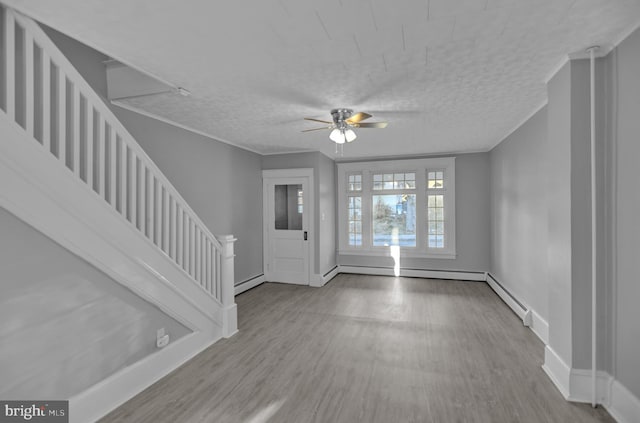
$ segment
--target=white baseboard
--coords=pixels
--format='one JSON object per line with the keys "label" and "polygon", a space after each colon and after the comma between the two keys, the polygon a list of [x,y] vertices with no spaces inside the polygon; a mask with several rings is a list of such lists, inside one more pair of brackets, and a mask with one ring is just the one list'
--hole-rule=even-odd
{"label": "white baseboard", "polygon": [[553,349],[547,344],[544,351],[544,363],[542,367],[545,372],[549,377],[561,393],[565,399],[569,400],[571,383],[571,369]]}
{"label": "white baseboard", "polygon": [[69,399],[69,423],[77,423],[94,422],[101,418],[186,362],[220,339],[220,334],[200,332],[187,335],[166,347],[123,369],[84,391]]}
{"label": "white baseboard", "polygon": [[234,287],[235,295],[237,295],[255,287],[265,282],[265,278],[264,274],[262,274],[249,279],[239,283]]}
{"label": "white baseboard", "polygon": [[[432,270],[410,269],[400,269],[399,273],[401,277],[414,277],[440,279],[460,280],[471,281],[485,281],[485,272],[479,272],[456,271],[442,270]],[[360,274],[386,276],[395,276],[393,268],[381,267],[373,267],[338,265],[338,273]]]}
{"label": "white baseboard", "polygon": [[312,275],[310,282],[310,287],[321,287],[323,286],[332,279],[338,274],[340,273],[339,266],[336,266],[328,272],[323,275],[317,274]]}
{"label": "white baseboard", "polygon": [[532,316],[531,321],[530,329],[534,332],[542,342],[546,345],[548,344],[549,330],[549,325],[547,321],[542,318],[535,310],[531,309],[529,310]]}
{"label": "white baseboard", "polygon": [[605,408],[618,423],[635,423],[640,421],[640,399],[632,394],[628,389],[617,380],[613,380],[610,386],[611,388],[609,394],[608,402],[605,404]]}
{"label": "white baseboard", "polygon": [[[619,423],[636,423],[640,421],[640,400],[623,385],[606,372],[602,371],[598,371],[596,375],[596,402],[604,406],[612,417]],[[570,374],[570,392],[567,400],[575,402],[592,403],[592,373],[590,370],[578,369],[571,369]]]}
{"label": "white baseboard", "polygon": [[225,338],[229,338],[238,333],[237,318],[237,304],[233,303],[232,305],[225,307],[222,311],[223,318],[222,331],[222,336]]}
{"label": "white baseboard", "polygon": [[[570,391],[568,401],[587,403],[592,403],[592,374],[591,370],[581,369],[571,369],[570,374]],[[613,379],[607,372],[601,371],[596,372],[596,402],[599,404],[606,404],[608,400],[611,386]]]}
{"label": "white baseboard", "polygon": [[[592,374],[590,370],[572,369],[562,360],[552,348],[547,345],[545,349],[545,361],[542,367],[567,401],[591,403],[592,387]],[[606,372],[598,371],[596,375],[596,388],[597,394],[596,399],[598,403],[603,405],[615,420],[619,423],[637,423],[640,419],[640,399],[633,395],[628,389]]]}

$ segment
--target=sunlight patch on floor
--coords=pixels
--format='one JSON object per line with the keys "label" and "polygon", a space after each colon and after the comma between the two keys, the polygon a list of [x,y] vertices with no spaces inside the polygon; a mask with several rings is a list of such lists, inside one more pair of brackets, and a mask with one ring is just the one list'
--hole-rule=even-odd
{"label": "sunlight patch on floor", "polygon": [[258,412],[253,416],[247,420],[247,423],[267,423],[276,412],[281,408],[285,401],[284,399],[274,402],[273,402]]}

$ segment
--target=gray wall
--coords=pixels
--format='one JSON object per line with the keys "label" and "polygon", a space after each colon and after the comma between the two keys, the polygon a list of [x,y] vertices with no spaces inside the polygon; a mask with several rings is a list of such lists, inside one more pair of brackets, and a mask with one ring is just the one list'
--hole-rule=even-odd
{"label": "gray wall", "polygon": [[[112,105],[106,101],[118,118],[203,221],[213,234],[232,234],[238,239],[236,243],[235,280],[240,282],[262,274],[262,199],[260,155],[243,150]],[[45,31],[100,96],[105,99],[107,94],[106,69],[103,62],[107,57],[79,42],[44,26]]]}
{"label": "gray wall", "polygon": [[319,257],[319,273],[323,275],[332,270],[336,265],[336,252],[337,246],[335,229],[337,224],[336,213],[336,170],[334,161],[322,154],[318,154],[318,159],[319,179],[317,188],[319,197],[319,207],[317,216],[319,233],[321,234],[319,241],[320,248]]}
{"label": "gray wall", "polygon": [[548,120],[548,171],[544,182],[547,186],[548,210],[547,218],[548,230],[548,242],[547,257],[549,288],[548,316],[549,330],[549,344],[570,367],[572,354],[571,315],[572,304],[571,287],[571,191],[571,97],[571,65],[567,64],[548,82],[548,104],[547,108]]}
{"label": "gray wall", "polygon": [[615,111],[615,118],[610,129],[611,143],[609,151],[613,168],[611,184],[614,214],[611,220],[613,258],[609,275],[613,284],[611,309],[613,357],[613,375],[638,398],[640,398],[640,309],[640,284],[638,276],[638,260],[640,256],[640,225],[638,221],[640,214],[640,168],[639,164],[640,154],[640,77],[640,31],[636,30],[633,34],[620,44],[618,48],[607,57],[610,71],[611,102],[611,110]]}
{"label": "gray wall", "polygon": [[107,83],[105,66],[103,62],[109,59],[109,57],[57,31],[42,24],[39,24],[44,31],[91,86],[104,100],[107,96]]}
{"label": "gray wall", "polygon": [[[450,259],[402,258],[401,268],[414,269],[473,271],[483,272],[489,269],[490,263],[491,238],[490,229],[490,166],[488,153],[477,153],[473,154],[461,154],[456,156],[455,164],[456,170],[456,238],[457,258]],[[394,263],[392,257],[375,257],[351,255],[339,255],[338,262],[342,265],[382,267],[393,267]]]}
{"label": "gray wall", "polygon": [[589,61],[575,60],[566,64],[548,84],[548,165],[547,170],[548,204],[548,217],[549,313],[549,345],[572,368],[587,369],[591,367],[591,199],[590,176],[590,114]]}
{"label": "gray wall", "polygon": [[82,391],[128,365],[132,364],[157,350],[155,343],[157,329],[164,328],[174,342],[190,331],[98,270],[6,211],[0,208],[0,323],[0,337],[2,344],[0,351],[0,398],[9,399],[42,398],[66,399]]}
{"label": "gray wall", "polygon": [[318,152],[300,153],[262,156],[262,169],[266,170],[273,169],[314,168],[314,197],[316,221],[314,223],[315,245],[315,253],[313,269],[314,273],[323,275],[335,267],[336,263],[335,256],[336,247],[335,234],[335,168],[333,160]]}
{"label": "gray wall", "polygon": [[491,272],[509,292],[534,310],[544,319],[548,319],[547,228],[547,195],[549,188],[547,150],[547,108],[546,105],[490,152],[491,184]]}

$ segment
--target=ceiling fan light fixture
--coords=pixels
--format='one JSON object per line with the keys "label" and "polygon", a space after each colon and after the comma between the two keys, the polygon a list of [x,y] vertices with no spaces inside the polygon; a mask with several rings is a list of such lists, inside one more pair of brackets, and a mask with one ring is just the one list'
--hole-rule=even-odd
{"label": "ceiling fan light fixture", "polygon": [[306,129],[301,132],[307,132],[327,129],[331,130],[329,138],[337,144],[351,143],[358,137],[353,128],[386,128],[387,122],[370,122],[362,123],[362,121],[369,119],[372,115],[362,112],[354,114],[352,109],[333,109],[331,112],[333,122],[314,118],[303,118],[306,120],[329,124],[329,126],[318,128]]}
{"label": "ceiling fan light fixture", "polygon": [[344,144],[346,140],[346,136],[343,130],[342,130],[338,128],[334,128],[330,134],[329,138],[333,141],[338,144]]}
{"label": "ceiling fan light fixture", "polygon": [[355,132],[351,129],[346,129],[348,130],[344,131],[344,135],[347,143],[349,143],[355,140],[357,136]]}

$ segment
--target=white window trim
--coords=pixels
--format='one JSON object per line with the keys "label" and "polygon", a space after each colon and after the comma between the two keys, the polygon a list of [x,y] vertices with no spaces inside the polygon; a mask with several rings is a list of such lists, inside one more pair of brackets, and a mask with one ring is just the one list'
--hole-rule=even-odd
{"label": "white window trim", "polygon": [[[390,256],[390,247],[371,247],[371,195],[386,191],[372,191],[372,174],[383,172],[416,172],[416,206],[417,224],[416,229],[417,247],[399,247],[402,257],[413,257],[447,259],[456,259],[455,206],[455,157],[440,158],[414,159],[403,160],[338,163],[337,167],[338,189],[338,222],[339,226],[338,235],[338,255]],[[427,170],[444,170],[444,188],[441,192],[445,197],[445,248],[427,248],[427,193],[436,191],[427,189]],[[363,246],[348,246],[348,229],[347,196],[358,194],[362,196]],[[355,173],[362,173],[362,192],[347,191],[348,175]]]}

